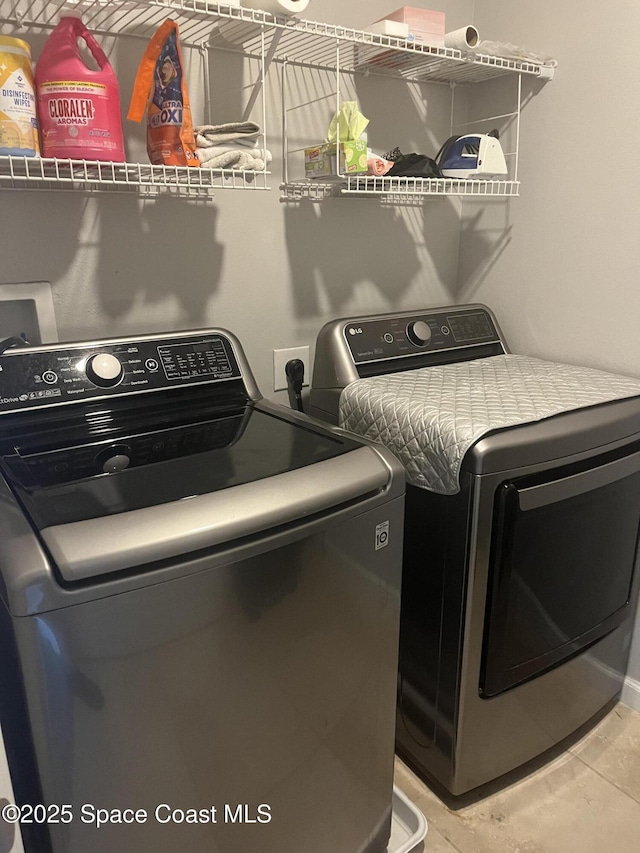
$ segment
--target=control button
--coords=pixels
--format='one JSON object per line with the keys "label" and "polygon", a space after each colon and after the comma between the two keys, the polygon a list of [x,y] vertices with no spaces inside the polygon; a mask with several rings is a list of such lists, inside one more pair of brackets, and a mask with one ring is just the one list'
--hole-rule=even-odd
{"label": "control button", "polygon": [[394,342],[394,338],[392,334],[391,333],[387,333],[382,337],[384,337],[384,341],[390,344]]}
{"label": "control button", "polygon": [[125,470],[129,465],[131,461],[129,457],[123,454],[117,454],[105,460],[102,466],[102,471],[105,473],[116,473]]}
{"label": "control button", "polygon": [[112,387],[118,384],[122,380],[124,373],[121,363],[116,357],[108,353],[100,353],[88,359],[85,370],[87,377],[92,383],[100,387]]}
{"label": "control button", "polygon": [[443,325],[442,327],[441,325],[441,330],[442,334],[446,336],[450,335],[450,330],[448,326]]}
{"label": "control button", "polygon": [[56,373],[51,370],[46,370],[42,375],[42,379],[45,383],[50,384],[54,384],[58,381],[58,377]]}
{"label": "control button", "polygon": [[431,330],[428,324],[423,321],[410,322],[407,328],[407,336],[414,345],[422,347],[427,345],[431,338]]}
{"label": "control button", "polygon": [[158,361],[152,358],[150,358],[145,361],[145,365],[148,370],[154,372],[158,370],[159,366]]}
{"label": "control button", "polygon": [[132,452],[130,447],[124,444],[117,444],[103,450],[95,457],[95,466],[104,473],[116,473],[124,470],[130,465],[131,461]]}

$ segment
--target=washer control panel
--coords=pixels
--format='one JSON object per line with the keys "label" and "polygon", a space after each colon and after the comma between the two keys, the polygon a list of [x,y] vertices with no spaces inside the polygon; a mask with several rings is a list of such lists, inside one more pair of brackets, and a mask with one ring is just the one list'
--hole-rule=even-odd
{"label": "washer control panel", "polygon": [[240,378],[241,374],[230,340],[216,332],[191,335],[179,335],[170,338],[101,342],[94,344],[73,344],[9,350],[0,356],[0,413],[25,410],[48,405],[129,393]]}
{"label": "washer control panel", "polygon": [[489,312],[480,308],[459,309],[452,308],[430,313],[410,314],[348,322],[344,327],[344,335],[355,364],[361,364],[427,353],[473,347],[480,345],[500,343],[500,337]]}

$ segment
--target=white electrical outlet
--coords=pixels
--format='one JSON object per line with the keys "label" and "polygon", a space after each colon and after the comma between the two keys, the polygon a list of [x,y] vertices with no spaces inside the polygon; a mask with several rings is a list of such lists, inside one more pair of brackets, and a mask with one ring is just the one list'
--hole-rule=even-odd
{"label": "white electrical outlet", "polygon": [[273,349],[273,355],[274,377],[274,391],[287,390],[287,380],[285,369],[287,362],[294,359],[299,359],[303,361],[304,365],[304,378],[303,385],[308,387],[310,378],[310,355],[309,346],[304,346],[295,348],[279,349]]}

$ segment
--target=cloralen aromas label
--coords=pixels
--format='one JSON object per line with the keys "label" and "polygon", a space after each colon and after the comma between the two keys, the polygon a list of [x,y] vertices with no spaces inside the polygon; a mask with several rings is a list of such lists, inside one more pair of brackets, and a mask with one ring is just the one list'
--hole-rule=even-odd
{"label": "cloralen aromas label", "polygon": [[116,151],[117,141],[113,139],[110,130],[110,106],[107,86],[99,82],[79,81],[51,81],[40,84],[38,92],[41,130],[45,157],[50,146],[69,148],[69,156],[73,156],[73,150],[83,148],[88,143],[105,151]]}

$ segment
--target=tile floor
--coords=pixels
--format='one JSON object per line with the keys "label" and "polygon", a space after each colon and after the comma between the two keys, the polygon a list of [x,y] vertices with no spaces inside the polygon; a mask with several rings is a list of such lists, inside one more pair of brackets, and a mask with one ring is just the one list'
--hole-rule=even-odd
{"label": "tile floor", "polygon": [[619,703],[587,734],[570,748],[530,774],[475,802],[447,804],[418,779],[400,760],[396,760],[395,782],[423,812],[428,822],[428,833],[424,843],[416,848],[415,853],[640,853],[640,714]]}

